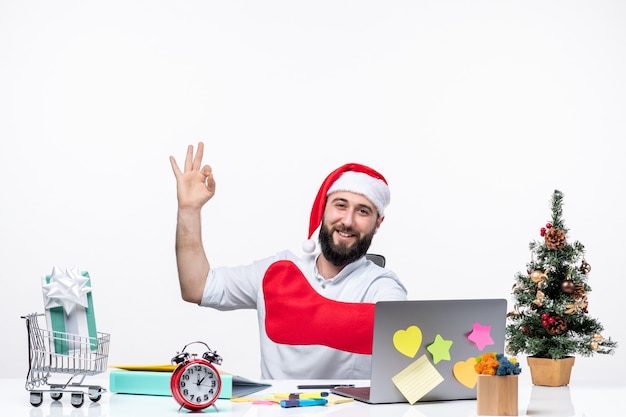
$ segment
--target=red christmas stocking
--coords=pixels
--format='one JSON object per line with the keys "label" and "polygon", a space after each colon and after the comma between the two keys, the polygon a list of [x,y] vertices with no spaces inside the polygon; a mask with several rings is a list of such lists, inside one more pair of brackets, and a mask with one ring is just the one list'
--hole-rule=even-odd
{"label": "red christmas stocking", "polygon": [[292,261],[277,261],[268,268],[263,280],[263,287],[266,311],[265,326],[268,337],[276,343],[294,345],[323,345],[344,351],[362,354],[371,354],[372,350],[374,315],[374,303],[353,303],[336,301],[323,297],[313,289],[298,267]]}

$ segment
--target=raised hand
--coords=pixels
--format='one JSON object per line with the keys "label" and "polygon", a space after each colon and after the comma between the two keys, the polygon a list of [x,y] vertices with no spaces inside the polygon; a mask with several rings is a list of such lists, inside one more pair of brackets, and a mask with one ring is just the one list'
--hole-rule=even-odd
{"label": "raised hand", "polygon": [[204,144],[199,141],[195,157],[194,154],[193,144],[188,146],[184,166],[184,173],[179,167],[174,157],[170,156],[170,161],[177,183],[177,191],[178,205],[179,209],[199,209],[209,200],[215,195],[215,182],[212,172],[211,167],[207,165],[202,166],[202,160],[204,149]]}

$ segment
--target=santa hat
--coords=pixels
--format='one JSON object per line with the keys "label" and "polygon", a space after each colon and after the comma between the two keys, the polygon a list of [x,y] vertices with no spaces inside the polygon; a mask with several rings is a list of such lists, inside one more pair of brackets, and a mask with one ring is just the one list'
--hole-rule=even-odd
{"label": "santa hat", "polygon": [[324,181],[321,186],[314,201],[310,217],[308,240],[304,242],[303,247],[304,252],[311,253],[315,250],[315,243],[311,238],[316,229],[320,226],[325,208],[327,196],[333,192],[342,191],[346,191],[360,194],[367,198],[376,208],[380,217],[384,217],[384,210],[390,201],[390,193],[389,188],[385,179],[382,175],[373,169],[364,165],[353,163],[349,163],[338,168],[329,174]]}

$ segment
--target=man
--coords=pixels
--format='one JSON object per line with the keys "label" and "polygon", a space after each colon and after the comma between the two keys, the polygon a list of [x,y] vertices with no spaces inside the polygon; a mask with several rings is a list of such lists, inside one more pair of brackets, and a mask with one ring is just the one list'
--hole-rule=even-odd
{"label": "man", "polygon": [[[262,379],[369,379],[373,325],[373,305],[379,300],[406,300],[406,289],[393,272],[375,265],[364,257],[371,241],[384,219],[384,211],[390,200],[389,188],[383,176],[369,167],[357,164],[347,164],[333,171],[320,187],[311,212],[306,254],[300,257],[287,250],[245,266],[211,268],[203,247],[201,232],[201,208],[215,195],[215,182],[211,168],[202,164],[204,145],[199,142],[195,156],[193,146],[188,146],[183,171],[172,156],[170,160],[177,186],[178,212],[176,234],[176,253],[181,296],[186,301],[220,310],[257,309],[258,314],[261,350]],[[318,227],[321,253],[316,254],[311,237]]]}

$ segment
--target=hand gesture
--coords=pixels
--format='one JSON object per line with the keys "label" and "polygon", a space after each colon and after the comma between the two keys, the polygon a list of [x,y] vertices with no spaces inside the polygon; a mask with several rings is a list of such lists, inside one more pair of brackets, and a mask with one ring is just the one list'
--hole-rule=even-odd
{"label": "hand gesture", "polygon": [[169,158],[176,179],[177,187],[177,196],[179,209],[199,209],[209,200],[215,195],[215,183],[212,172],[211,167],[207,165],[201,166],[204,148],[203,142],[199,142],[195,156],[193,154],[193,145],[188,145],[184,167],[184,172],[181,171],[173,156]]}

